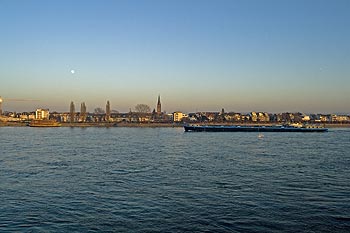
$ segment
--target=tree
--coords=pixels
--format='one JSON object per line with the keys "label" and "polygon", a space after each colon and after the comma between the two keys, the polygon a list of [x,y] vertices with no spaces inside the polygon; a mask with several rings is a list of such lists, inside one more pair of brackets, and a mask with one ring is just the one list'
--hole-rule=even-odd
{"label": "tree", "polygon": [[107,100],[106,109],[106,120],[109,121],[111,112],[110,106],[110,102],[108,101]]}
{"label": "tree", "polygon": [[150,113],[151,111],[151,109],[148,105],[144,104],[137,104],[135,107],[135,111],[139,113]]}
{"label": "tree", "polygon": [[83,102],[82,104],[81,102],[81,106],[80,117],[81,121],[84,122],[86,121],[86,114],[87,116],[86,111],[87,110],[86,107],[85,102]]}
{"label": "tree", "polygon": [[97,114],[104,114],[105,112],[102,108],[98,107],[94,109],[94,113]]}
{"label": "tree", "polygon": [[73,123],[75,120],[75,106],[73,102],[74,101],[71,101],[70,108],[70,123]]}

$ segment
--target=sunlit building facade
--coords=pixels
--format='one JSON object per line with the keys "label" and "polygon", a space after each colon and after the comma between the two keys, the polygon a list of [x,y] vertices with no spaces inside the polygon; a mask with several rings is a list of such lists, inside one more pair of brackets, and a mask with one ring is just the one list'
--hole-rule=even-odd
{"label": "sunlit building facade", "polygon": [[35,119],[39,120],[48,119],[49,119],[49,109],[37,109],[35,112]]}

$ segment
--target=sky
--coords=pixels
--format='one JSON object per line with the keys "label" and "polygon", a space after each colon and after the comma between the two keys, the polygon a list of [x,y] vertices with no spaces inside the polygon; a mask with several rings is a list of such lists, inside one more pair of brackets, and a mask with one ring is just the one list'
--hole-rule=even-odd
{"label": "sky", "polygon": [[[0,95],[3,99],[3,111],[33,111],[37,108],[48,108],[52,111],[69,111],[70,101],[74,102],[78,111],[81,102],[85,102],[89,113],[97,107],[104,108],[108,99],[111,103],[111,108],[120,112],[127,112],[138,104],[148,104],[152,109],[156,107],[157,97],[161,96],[162,110],[170,113],[174,111],[192,112],[203,111],[226,111],[241,112],[262,111],[267,112],[350,113],[350,1],[344,0],[111,0],[40,1],[0,0]],[[25,99],[38,101],[11,101],[11,99]]]}

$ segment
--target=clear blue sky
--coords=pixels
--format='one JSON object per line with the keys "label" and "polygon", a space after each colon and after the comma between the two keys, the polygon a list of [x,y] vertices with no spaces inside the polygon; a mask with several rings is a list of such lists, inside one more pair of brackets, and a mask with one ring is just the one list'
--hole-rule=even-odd
{"label": "clear blue sky", "polygon": [[171,0],[158,0],[66,1],[44,1],[0,0],[0,97],[5,98],[40,99],[36,102],[3,102],[3,109],[11,111],[28,111],[39,107],[68,112],[70,101],[74,101],[78,110],[84,100],[90,113],[95,107],[104,107],[109,99],[113,109],[124,112],[141,102],[155,108],[158,94],[162,97],[163,110],[170,112],[178,110],[186,112],[201,111],[220,111],[222,107],[227,111],[245,112],[256,111],[278,112],[291,111],[330,113],[335,112],[350,113],[350,0],[343,0],[241,0]]}

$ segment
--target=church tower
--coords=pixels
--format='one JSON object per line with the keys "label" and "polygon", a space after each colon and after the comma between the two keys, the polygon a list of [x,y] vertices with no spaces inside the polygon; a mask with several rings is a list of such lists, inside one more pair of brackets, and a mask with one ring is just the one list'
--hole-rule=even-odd
{"label": "church tower", "polygon": [[157,112],[156,110],[157,114],[161,114],[161,108],[160,95],[158,97],[157,108]]}

